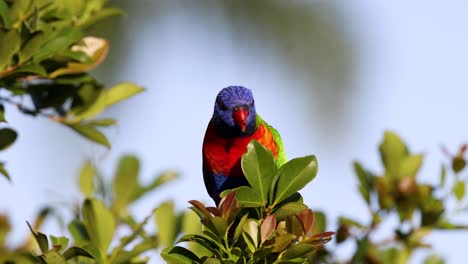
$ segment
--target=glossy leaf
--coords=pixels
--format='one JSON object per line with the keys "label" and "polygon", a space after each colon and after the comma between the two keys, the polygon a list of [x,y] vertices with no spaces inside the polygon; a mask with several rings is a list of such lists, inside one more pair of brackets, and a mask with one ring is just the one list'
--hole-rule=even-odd
{"label": "glossy leaf", "polygon": [[274,203],[272,204],[277,204],[286,199],[295,193],[300,190],[308,183],[314,179],[317,173],[318,168],[317,163],[315,156],[305,156],[305,157],[293,159],[288,162],[281,167],[278,173],[278,179],[276,182],[276,186],[274,189]]}
{"label": "glossy leaf", "polygon": [[261,199],[262,204],[266,205],[268,201],[269,190],[272,183],[273,179],[277,172],[277,166],[272,153],[261,144],[256,141],[252,141],[248,144],[246,152],[242,157],[241,163],[244,174],[253,190],[258,193]]}
{"label": "glossy leaf", "polygon": [[263,221],[260,226],[260,236],[261,238],[260,243],[262,243],[266,241],[272,234],[273,232],[276,228],[276,219],[275,215],[268,215]]}
{"label": "glossy leaf", "polygon": [[308,208],[305,204],[296,202],[292,202],[286,204],[282,206],[274,213],[278,221],[280,221],[284,220],[289,216],[298,214],[302,212]]}
{"label": "glossy leaf", "polygon": [[182,247],[178,246],[172,246],[174,247],[169,247],[165,249],[161,252],[161,256],[167,263],[172,264],[187,264],[200,263],[200,260],[195,254],[188,250]]}
{"label": "glossy leaf", "polygon": [[67,260],[76,257],[84,257],[93,259],[93,257],[85,250],[81,248],[77,247],[71,247],[64,252],[63,255]]}
{"label": "glossy leaf", "polygon": [[259,192],[251,188],[246,186],[241,186],[243,187],[236,188],[236,197],[239,205],[241,205],[245,207],[254,207],[265,206],[264,201]]}
{"label": "glossy leaf", "polygon": [[111,212],[105,207],[103,203],[97,200],[93,199],[87,199],[84,203],[82,211],[83,217],[83,223],[88,233],[91,242],[98,248],[101,255],[102,256],[106,255],[108,248],[113,237],[116,226],[115,220]]}
{"label": "glossy leaf", "polygon": [[281,260],[288,260],[300,257],[304,257],[306,255],[312,252],[315,248],[313,245],[302,243],[301,243],[291,247],[285,251],[281,258]]}
{"label": "glossy leaf", "polygon": [[258,247],[259,241],[259,227],[258,222],[252,219],[247,219],[243,229],[245,233],[249,236],[255,247],[256,248]]}

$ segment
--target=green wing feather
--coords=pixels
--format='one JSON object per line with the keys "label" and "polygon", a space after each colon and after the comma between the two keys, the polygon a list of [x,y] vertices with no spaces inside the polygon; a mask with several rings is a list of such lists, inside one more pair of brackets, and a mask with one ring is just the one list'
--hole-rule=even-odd
{"label": "green wing feather", "polygon": [[280,135],[278,131],[273,127],[266,122],[257,114],[256,118],[257,124],[264,124],[269,130],[272,134],[275,141],[278,146],[278,150],[277,163],[278,167],[282,166],[283,164],[287,162],[287,159],[282,140]]}

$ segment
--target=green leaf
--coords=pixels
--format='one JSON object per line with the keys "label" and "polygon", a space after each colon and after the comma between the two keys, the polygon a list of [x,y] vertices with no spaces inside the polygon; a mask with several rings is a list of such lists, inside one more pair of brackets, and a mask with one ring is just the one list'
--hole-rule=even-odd
{"label": "green leaf", "polygon": [[68,125],[68,128],[69,127],[84,137],[94,142],[110,148],[110,143],[104,134],[98,130],[93,126],[88,124],[76,124],[72,125]]}
{"label": "green leaf", "polygon": [[5,122],[7,122],[4,115],[5,110],[4,112],[4,106],[0,104],[0,123],[3,122],[7,123]]}
{"label": "green leaf", "polygon": [[444,259],[443,259],[440,257],[436,255],[431,255],[425,258],[427,259],[424,260],[424,264],[443,264],[445,263]]}
{"label": "green leaf", "polygon": [[306,257],[304,256],[312,252],[315,248],[315,246],[309,244],[301,243],[291,247],[285,251],[281,258],[281,260],[288,260],[297,258],[302,257]]}
{"label": "green leaf", "polygon": [[415,177],[421,166],[423,161],[423,156],[424,155],[420,154],[418,155],[414,155],[408,156],[403,159],[400,164],[398,176],[398,178],[411,177]]}
{"label": "green leaf", "polygon": [[355,173],[357,176],[360,184],[358,188],[361,195],[368,205],[370,202],[370,191],[372,187],[371,182],[370,184],[371,175],[362,167],[360,163],[354,161],[353,165]]}
{"label": "green leaf", "polygon": [[446,178],[446,169],[445,165],[443,165],[441,166],[440,179],[440,186],[443,187],[445,186]]}
{"label": "green leaf", "polygon": [[4,175],[8,180],[11,180],[10,176],[8,172],[4,167],[4,164],[0,162],[0,174]]}
{"label": "green leaf", "polygon": [[7,148],[13,144],[17,137],[17,133],[12,129],[8,128],[2,128],[4,129],[0,129],[0,150],[3,150]]}
{"label": "green leaf", "polygon": [[407,147],[400,137],[396,134],[390,131],[386,131],[384,134],[384,138],[382,143],[380,144],[379,149],[381,156],[382,161],[385,167],[387,172],[390,177],[395,177],[399,174],[400,166],[401,161],[408,155],[408,151]]}
{"label": "green leaf", "polygon": [[116,124],[116,120],[112,118],[106,118],[104,119],[92,120],[86,123],[89,125],[95,126],[106,127],[111,126]]}
{"label": "green leaf", "polygon": [[172,201],[168,201],[161,204],[157,209],[155,215],[156,222],[160,243],[164,246],[168,247],[174,244],[175,239],[176,235],[176,217],[174,211],[174,205]]}
{"label": "green leaf", "polygon": [[158,176],[149,184],[145,186],[140,186],[135,196],[135,200],[139,199],[142,196],[153,190],[170,182],[178,178],[179,177],[178,173],[177,173],[173,171],[168,171],[163,173]]}
{"label": "green leaf", "polygon": [[11,24],[10,16],[9,15],[9,11],[10,13],[8,6],[5,1],[0,1],[0,17],[3,21],[3,25],[7,28],[9,28]]}
{"label": "green leaf", "polygon": [[18,31],[15,30],[7,31],[0,29],[0,76],[2,75],[2,71],[8,66],[12,64],[11,61],[12,57],[18,52],[21,42],[21,39]]}
{"label": "green leaf", "polygon": [[211,254],[208,256],[215,255],[219,257],[222,257],[222,255],[219,250],[219,249],[223,247],[223,245],[216,242],[205,236],[193,234],[188,234],[183,236],[179,239],[177,243],[186,242],[193,243],[201,247],[209,252]]}
{"label": "green leaf", "polygon": [[42,46],[38,51],[34,53],[33,60],[37,63],[41,62],[46,59],[50,59],[58,53],[64,50],[69,48],[71,44],[78,42],[82,37],[82,32],[76,28],[69,26],[71,27],[66,27],[62,29],[53,37]]}
{"label": "green leaf", "polygon": [[289,216],[298,214],[302,212],[308,208],[305,204],[297,202],[292,202],[286,204],[282,206],[274,213],[278,221],[282,221],[286,219]]}
{"label": "green leaf", "polygon": [[235,244],[236,242],[242,234],[245,224],[247,220],[248,214],[245,214],[237,224],[237,225],[234,232],[233,241],[232,243]]}
{"label": "green leaf", "polygon": [[94,259],[87,251],[82,248],[76,247],[71,247],[64,252],[63,255],[67,260],[76,257],[85,257],[89,258]]}
{"label": "green leaf", "polygon": [[47,74],[46,69],[42,66],[39,64],[28,64],[18,68],[13,72],[16,73],[30,73],[41,76],[46,76]]}
{"label": "green leaf", "polygon": [[192,252],[189,250],[179,246],[172,246],[174,247],[169,247],[165,249],[161,252],[161,256],[167,263],[172,264],[187,264],[200,263],[201,260]]}
{"label": "green leaf", "polygon": [[273,204],[277,204],[286,199],[295,193],[300,190],[308,183],[314,179],[317,173],[318,168],[316,158],[315,156],[306,156],[299,158],[293,159],[288,162],[282,166],[279,170],[278,175],[278,179],[276,183],[274,195],[274,200]]}
{"label": "green leaf", "polygon": [[56,251],[48,251],[50,252],[46,252],[44,255],[40,256],[40,260],[41,259],[47,264],[66,264],[66,259]]}
{"label": "green leaf", "polygon": [[23,63],[33,57],[36,52],[38,52],[41,47],[44,43],[46,39],[45,38],[45,33],[41,31],[36,33],[24,44],[24,45],[20,51],[19,56],[19,63]]}
{"label": "green leaf", "polygon": [[52,243],[52,246],[58,250],[60,252],[64,250],[67,246],[69,242],[69,239],[66,237],[56,237],[51,235],[49,236]]}
{"label": "green leaf", "polygon": [[79,177],[79,182],[80,190],[86,198],[87,197],[92,197],[95,189],[94,183],[95,179],[96,171],[94,167],[91,163],[90,161],[86,161],[81,170]]}
{"label": "green leaf", "polygon": [[49,247],[48,242],[47,236],[39,232],[36,233],[28,222],[27,223],[27,224],[37,243],[42,253],[43,253],[47,252]]}
{"label": "green leaf", "polygon": [[95,116],[102,112],[105,109],[110,106],[130,97],[134,95],[143,91],[144,89],[132,83],[125,82],[117,85],[111,88],[101,91],[98,98],[94,101],[92,105],[84,111],[78,114],[76,114],[76,118],[79,120],[87,119]]}
{"label": "green leaf", "polygon": [[69,223],[68,228],[69,231],[72,236],[75,243],[80,244],[84,242],[89,240],[89,236],[85,226],[84,225],[81,221],[75,219],[71,222]]}
{"label": "green leaf", "polygon": [[266,205],[268,201],[269,189],[272,184],[273,179],[277,172],[277,166],[272,153],[261,144],[253,140],[248,144],[246,152],[242,157],[241,163],[242,169],[252,189],[260,195],[261,201],[263,205]]}
{"label": "green leaf", "polygon": [[261,194],[249,187],[245,186],[242,186],[235,189],[236,191],[236,197],[239,205],[246,207],[257,207],[264,206],[264,202],[262,199]]}
{"label": "green leaf", "polygon": [[86,199],[84,203],[82,211],[83,217],[83,222],[89,236],[91,242],[95,247],[99,249],[101,256],[105,256],[108,248],[113,237],[116,226],[115,220],[111,212],[105,207],[103,203],[98,200],[92,199]]}
{"label": "green leaf", "polygon": [[453,192],[457,200],[460,201],[464,198],[465,194],[465,183],[462,181],[457,181],[453,187]]}
{"label": "green leaf", "polygon": [[138,188],[138,176],[140,168],[139,160],[134,156],[126,155],[120,159],[113,183],[113,187],[115,195],[114,205],[117,210],[119,210],[125,207],[134,199],[136,192]]}
{"label": "green leaf", "polygon": [[245,224],[243,230],[249,237],[253,243],[254,247],[257,248],[259,243],[259,234],[260,234],[259,230],[259,226],[256,220],[251,219],[247,219]]}

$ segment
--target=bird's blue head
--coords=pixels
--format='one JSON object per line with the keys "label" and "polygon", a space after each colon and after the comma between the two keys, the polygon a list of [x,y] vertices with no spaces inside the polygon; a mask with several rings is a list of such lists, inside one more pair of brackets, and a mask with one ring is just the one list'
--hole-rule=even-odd
{"label": "bird's blue head", "polygon": [[230,86],[221,90],[217,96],[214,108],[213,123],[216,130],[221,136],[226,137],[249,136],[255,132],[256,128],[256,115],[254,99],[251,90],[241,86]]}

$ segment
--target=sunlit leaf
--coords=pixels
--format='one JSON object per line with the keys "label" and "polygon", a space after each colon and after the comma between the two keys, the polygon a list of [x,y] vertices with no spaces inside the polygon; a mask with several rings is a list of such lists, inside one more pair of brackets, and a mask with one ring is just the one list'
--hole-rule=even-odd
{"label": "sunlit leaf", "polygon": [[0,162],[0,174],[1,174],[7,178],[8,180],[12,180],[10,178],[10,176],[8,172],[5,168],[3,163]]}
{"label": "sunlit leaf", "polygon": [[406,177],[415,177],[421,166],[423,161],[423,156],[424,155],[420,154],[418,155],[414,155],[408,156],[403,159],[400,164],[398,176],[399,178]]}
{"label": "sunlit leaf", "polygon": [[157,209],[155,213],[157,227],[159,239],[161,244],[167,247],[173,245],[175,240],[176,234],[176,217],[174,211],[174,206],[173,202],[168,201],[161,204]]}
{"label": "sunlit leaf", "polygon": [[288,203],[280,207],[274,214],[275,214],[278,221],[286,220],[287,216],[294,215],[298,214],[307,209],[307,207],[305,204],[296,202],[290,202],[292,203]]}
{"label": "sunlit leaf", "polygon": [[252,219],[247,219],[243,229],[244,231],[250,238],[253,243],[254,247],[257,248],[259,243],[259,227],[258,222]]}
{"label": "sunlit leaf", "polygon": [[465,194],[465,183],[462,181],[457,181],[454,186],[453,188],[453,192],[457,200],[460,201],[464,198]]}
{"label": "sunlit leaf", "polygon": [[81,171],[79,175],[79,182],[80,190],[86,198],[87,197],[92,197],[95,189],[94,182],[95,177],[96,173],[94,166],[92,165],[90,161],[86,161],[82,168],[81,167]]}
{"label": "sunlit leaf", "polygon": [[315,156],[305,156],[305,157],[293,159],[289,161],[280,168],[278,174],[279,176],[276,182],[276,186],[274,194],[274,203],[272,204],[277,204],[286,199],[295,193],[303,188],[308,183],[314,179],[317,173],[318,168],[317,163]]}
{"label": "sunlit leaf", "polygon": [[235,189],[236,191],[236,198],[238,202],[239,205],[241,205],[245,207],[257,207],[265,205],[260,193],[249,187],[245,186],[241,186],[241,187]]}
{"label": "sunlit leaf", "polygon": [[113,205],[116,210],[120,210],[130,203],[135,196],[136,192],[138,188],[138,178],[140,167],[139,161],[137,157],[129,155],[127,155],[120,158],[117,170],[114,177],[113,184],[113,188],[115,196],[114,204]]}
{"label": "sunlit leaf", "polygon": [[307,254],[312,252],[315,248],[313,245],[302,243],[295,245],[286,250],[281,257],[281,260],[288,260],[300,257],[304,257]]}
{"label": "sunlit leaf", "polygon": [[83,222],[92,243],[94,245],[98,248],[103,257],[106,253],[108,248],[113,237],[116,226],[115,220],[111,212],[105,207],[103,203],[97,200],[93,199],[87,199],[84,203],[82,211],[83,217]]}
{"label": "sunlit leaf", "polygon": [[104,59],[107,53],[109,48],[109,44],[107,40],[90,36],[86,36],[88,37],[83,38],[83,44],[75,45],[71,47],[71,51],[80,51],[84,53],[92,59],[92,63],[81,63],[72,61],[67,63],[66,67],[60,68],[49,74],[49,78],[56,78],[57,76],[69,74],[76,74],[86,72],[91,70],[101,63]]}
{"label": "sunlit leaf", "polygon": [[387,172],[390,177],[395,177],[399,174],[400,164],[403,159],[408,155],[408,150],[406,145],[398,135],[393,132],[389,131],[385,131],[384,136],[383,142],[380,144],[379,149],[381,156],[382,161],[385,166]]}
{"label": "sunlit leaf", "polygon": [[68,125],[68,126],[81,135],[86,138],[94,142],[105,146],[110,149],[110,143],[104,134],[98,130],[93,126],[88,124],[76,124],[74,125]]}
{"label": "sunlit leaf", "polygon": [[95,116],[100,113],[105,109],[110,106],[130,97],[134,95],[143,91],[144,89],[132,83],[125,82],[116,85],[108,89],[104,90],[100,93],[98,98],[94,101],[92,105],[84,111],[76,115],[76,119],[81,120],[90,118]]}
{"label": "sunlit leaf", "polygon": [[67,260],[76,257],[85,257],[93,259],[93,257],[85,250],[81,248],[77,247],[71,247],[64,252],[63,255]]}
{"label": "sunlit leaf", "polygon": [[265,206],[268,201],[268,197],[270,189],[273,179],[277,172],[277,166],[272,153],[261,144],[256,141],[252,141],[248,144],[246,152],[242,157],[241,163],[243,171],[251,187],[254,191],[259,193],[262,202]]}
{"label": "sunlit leaf", "polygon": [[49,246],[47,236],[42,233],[34,231],[28,221],[27,224],[37,243],[42,253],[44,253],[48,251]]}
{"label": "sunlit leaf", "polygon": [[60,252],[62,252],[67,246],[69,242],[69,239],[66,237],[56,237],[51,235],[49,236],[52,243],[52,246],[58,250]]}

